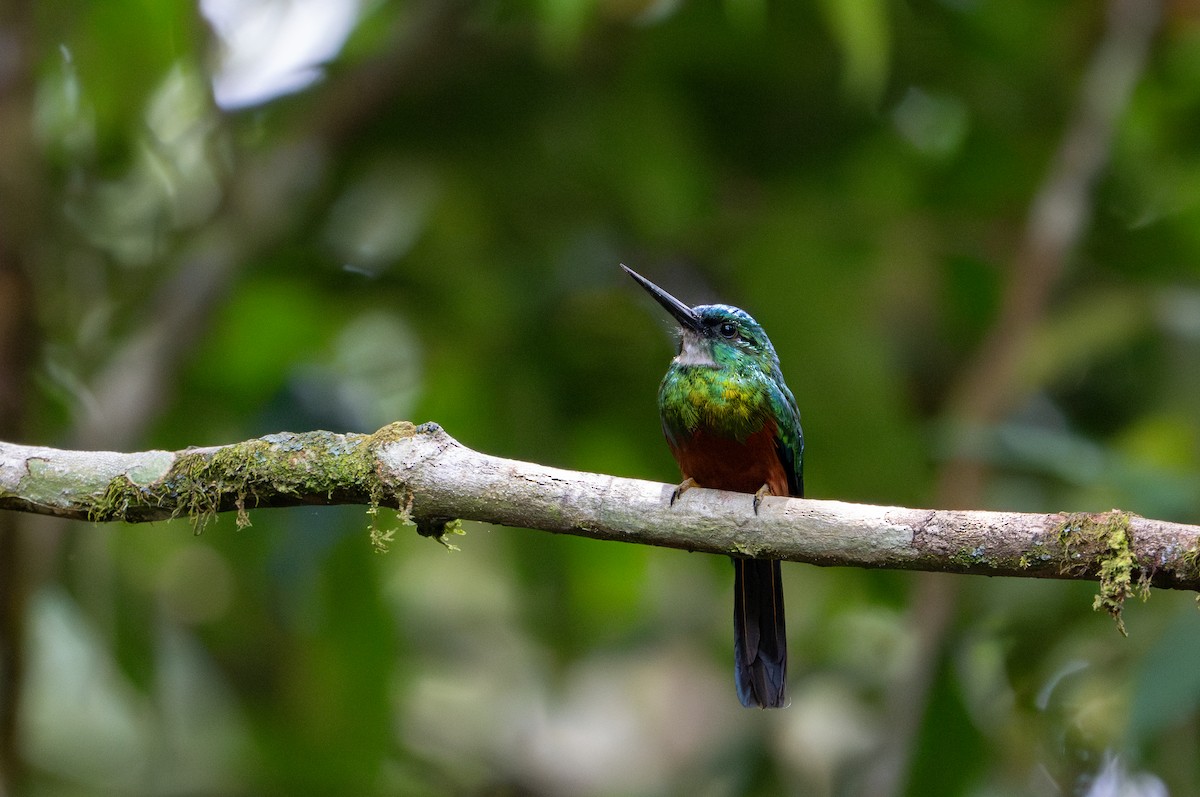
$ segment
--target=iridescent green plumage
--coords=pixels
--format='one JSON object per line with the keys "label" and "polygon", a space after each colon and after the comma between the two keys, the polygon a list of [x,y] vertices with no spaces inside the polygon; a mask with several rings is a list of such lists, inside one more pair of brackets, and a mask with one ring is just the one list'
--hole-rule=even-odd
{"label": "iridescent green plumage", "polygon": [[[764,494],[803,496],[803,435],[795,399],[782,378],[777,355],[761,326],[743,310],[726,305],[687,306],[633,271],[626,269],[681,325],[680,349],[661,384],[658,399],[664,434],[685,478],[675,496],[691,485],[754,493],[754,512]],[[779,561],[735,558],[735,665],[739,698],[746,706],[775,707],[786,705],[786,641]]]}

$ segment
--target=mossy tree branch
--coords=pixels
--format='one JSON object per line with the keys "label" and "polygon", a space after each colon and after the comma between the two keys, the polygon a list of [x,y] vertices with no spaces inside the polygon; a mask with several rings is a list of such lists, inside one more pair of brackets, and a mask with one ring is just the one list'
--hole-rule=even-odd
{"label": "mossy tree branch", "polygon": [[357,504],[395,507],[425,535],[440,536],[451,519],[466,519],[589,537],[713,553],[765,557],[816,564],[1011,576],[1099,580],[1102,588],[1095,605],[1117,616],[1127,595],[1151,587],[1200,590],[1200,527],[1141,518],[1124,512],[1042,514],[914,509],[795,498],[767,498],[756,516],[747,495],[711,490],[691,489],[672,507],[668,501],[673,485],[558,469],[481,454],[458,443],[435,424],[394,423],[373,434],[283,433],[225,446],[139,453],[81,452],[0,443],[0,508],[88,520],[139,522],[186,516],[198,527],[217,512],[236,511],[239,525],[247,525],[246,509],[308,504]]}

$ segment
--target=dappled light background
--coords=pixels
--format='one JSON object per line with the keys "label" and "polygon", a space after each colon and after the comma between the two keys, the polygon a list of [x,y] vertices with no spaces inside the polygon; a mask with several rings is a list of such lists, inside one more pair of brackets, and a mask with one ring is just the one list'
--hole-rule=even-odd
{"label": "dappled light background", "polygon": [[[371,431],[395,419],[435,420],[465,444],[492,454],[673,483],[679,475],[661,437],[654,396],[674,345],[662,313],[617,268],[624,261],[689,302],[724,301],[747,308],[769,331],[804,418],[809,496],[876,503],[1044,511],[1125,511],[1200,523],[1200,17],[1191,3],[1098,2],[657,0],[208,0],[0,2],[0,439],[65,446],[133,450],[217,444],[283,430]],[[0,756],[4,790],[12,794],[1001,795],[1200,794],[1200,615],[1191,595],[1160,591],[1126,608],[1127,639],[1091,604],[1096,585],[787,566],[792,707],[775,713],[741,710],[732,687],[730,566],[721,558],[470,524],[452,552],[400,525],[387,554],[372,551],[364,506],[255,511],[246,530],[224,517],[194,536],[189,522],[103,526],[0,515]]]}

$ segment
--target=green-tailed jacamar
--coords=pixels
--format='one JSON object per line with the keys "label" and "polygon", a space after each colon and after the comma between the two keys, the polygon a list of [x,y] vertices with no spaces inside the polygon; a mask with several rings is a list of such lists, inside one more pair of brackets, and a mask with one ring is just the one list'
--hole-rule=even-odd
{"label": "green-tailed jacamar", "polygon": [[[752,493],[755,513],[764,495],[803,496],[803,435],[795,399],[782,378],[778,357],[762,327],[740,308],[719,304],[690,307],[624,265],[625,270],[671,314],[681,327],[680,347],[661,384],[658,397],[662,427],[669,446],[680,467],[683,480],[670,499],[672,503],[687,488],[696,486]],[[770,708],[786,706],[787,651],[780,561],[735,557],[734,616],[735,674],[738,696],[744,706]]]}

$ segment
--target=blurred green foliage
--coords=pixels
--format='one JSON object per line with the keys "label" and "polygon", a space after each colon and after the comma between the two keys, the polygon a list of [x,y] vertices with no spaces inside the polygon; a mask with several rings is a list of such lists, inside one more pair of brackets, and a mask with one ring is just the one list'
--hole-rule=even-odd
{"label": "blurred green foliage", "polygon": [[[654,395],[672,350],[664,318],[616,268],[624,260],[689,302],[720,300],[746,307],[769,330],[804,417],[811,497],[931,506],[939,469],[963,453],[991,467],[981,506],[1036,511],[1121,509],[1194,524],[1200,520],[1200,24],[1187,4],[1171,5],[1090,202],[1092,218],[1023,360],[1014,410],[968,440],[946,425],[946,397],[995,321],[1032,200],[1047,172],[1106,21],[1100,3],[1063,3],[558,0],[494,2],[71,1],[10,3],[0,18],[1,246],[20,260],[36,315],[25,440],[133,449],[222,443],[285,429],[372,430],[394,419],[435,420],[466,444],[493,454],[667,482],[678,476],[659,432]],[[925,652],[911,575],[787,566],[794,706],[771,714],[740,710],[731,683],[728,563],[715,558],[468,524],[457,554],[401,530],[388,555],[373,554],[362,507],[254,511],[250,530],[223,519],[194,539],[186,523],[106,528],[23,519],[29,543],[27,588],[18,742],[25,794],[860,794],[883,741],[912,726],[897,793],[919,795],[1081,794],[1108,774],[1139,794],[1200,794],[1200,620],[1190,596],[1161,592],[1127,611],[1128,641],[1090,608],[1094,585],[958,578],[947,636]],[[929,693],[896,715],[897,697],[926,671]]]}

